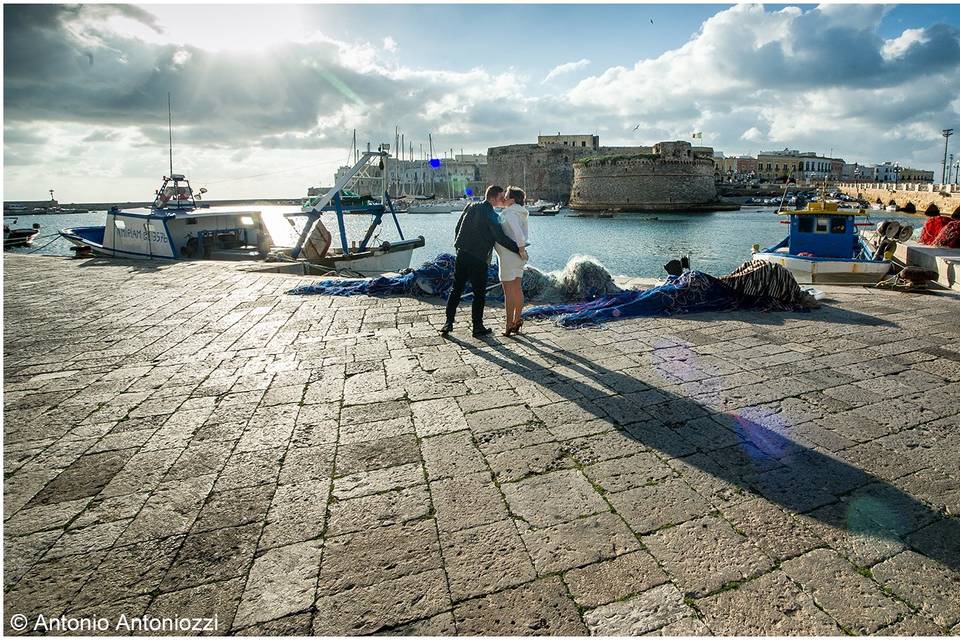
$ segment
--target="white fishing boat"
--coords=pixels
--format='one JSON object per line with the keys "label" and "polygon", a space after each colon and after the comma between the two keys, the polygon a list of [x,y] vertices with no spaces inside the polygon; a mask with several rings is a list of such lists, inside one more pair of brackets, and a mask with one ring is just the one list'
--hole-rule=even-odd
{"label": "white fishing boat", "polygon": [[414,214],[446,214],[455,211],[461,211],[472,201],[465,199],[460,199],[456,200],[442,200],[436,201],[416,200],[407,208],[407,213]]}
{"label": "white fishing boat", "polygon": [[127,209],[113,207],[107,211],[105,224],[101,226],[88,226],[63,229],[59,233],[81,251],[88,251],[99,257],[140,259],[255,259],[266,255],[272,240],[263,225],[259,211],[234,210],[224,207],[209,207],[198,202],[189,182],[184,175],[171,173],[170,177],[165,175],[151,207]]}
{"label": "white fishing boat", "polygon": [[554,207],[555,203],[541,199],[539,199],[535,202],[530,204],[524,204],[529,213],[538,213],[548,208]]}
{"label": "white fishing boat", "polygon": [[777,212],[788,217],[789,235],[777,245],[760,250],[756,244],[753,259],[776,263],[788,269],[799,283],[870,284],[878,282],[886,276],[891,266],[890,261],[876,255],[857,230],[856,215],[863,215],[862,211],[839,211],[836,203],[825,202],[822,197],[819,201],[810,203],[806,209]]}

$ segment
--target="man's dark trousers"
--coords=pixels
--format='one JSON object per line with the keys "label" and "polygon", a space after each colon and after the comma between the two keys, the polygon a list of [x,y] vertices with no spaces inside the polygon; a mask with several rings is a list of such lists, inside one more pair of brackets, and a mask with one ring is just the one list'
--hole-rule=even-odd
{"label": "man's dark trousers", "polygon": [[466,282],[470,282],[473,291],[472,314],[473,327],[475,329],[483,326],[483,317],[487,279],[487,272],[488,266],[485,260],[465,251],[460,251],[457,255],[454,273],[454,283],[447,302],[446,313],[447,321],[452,324],[465,287]]}

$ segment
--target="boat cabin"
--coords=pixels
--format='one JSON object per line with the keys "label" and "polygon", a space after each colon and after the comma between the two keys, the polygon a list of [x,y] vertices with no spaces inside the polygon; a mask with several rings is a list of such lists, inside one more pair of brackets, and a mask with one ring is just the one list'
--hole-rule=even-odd
{"label": "boat cabin", "polygon": [[811,211],[795,211],[790,213],[789,253],[793,255],[810,254],[817,257],[850,258],[855,257],[860,251],[859,239],[853,215],[847,212]]}
{"label": "boat cabin", "polygon": [[[174,211],[179,210],[192,210],[198,206],[189,182],[183,174],[172,174],[168,177],[164,176],[161,188],[156,191],[156,198],[152,205],[153,209]],[[207,189],[201,189],[200,194],[205,193]]]}

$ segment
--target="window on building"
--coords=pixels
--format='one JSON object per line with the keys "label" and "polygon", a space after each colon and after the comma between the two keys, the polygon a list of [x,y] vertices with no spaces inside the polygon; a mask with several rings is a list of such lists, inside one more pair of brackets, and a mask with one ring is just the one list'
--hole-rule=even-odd
{"label": "window on building", "polygon": [[582,147],[586,147],[586,141],[582,141]]}

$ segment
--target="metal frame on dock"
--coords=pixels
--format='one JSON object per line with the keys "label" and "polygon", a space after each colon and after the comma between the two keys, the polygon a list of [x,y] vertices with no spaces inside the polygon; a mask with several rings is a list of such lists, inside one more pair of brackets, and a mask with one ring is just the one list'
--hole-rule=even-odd
{"label": "metal frame on dock", "polygon": [[341,193],[355,176],[368,167],[372,159],[379,158],[383,188],[381,204],[351,206],[347,209],[354,212],[368,212],[374,217],[357,251],[365,251],[376,229],[382,224],[382,218],[389,208],[401,240],[405,240],[396,211],[387,191],[387,165],[390,156],[388,145],[383,145],[376,151],[365,151],[358,162],[335,183],[334,187],[313,203],[299,215],[307,215],[308,221],[290,254],[293,258],[297,258],[314,227],[324,211],[332,211],[336,213],[342,251],[348,257],[351,253],[346,234],[343,203]]}

